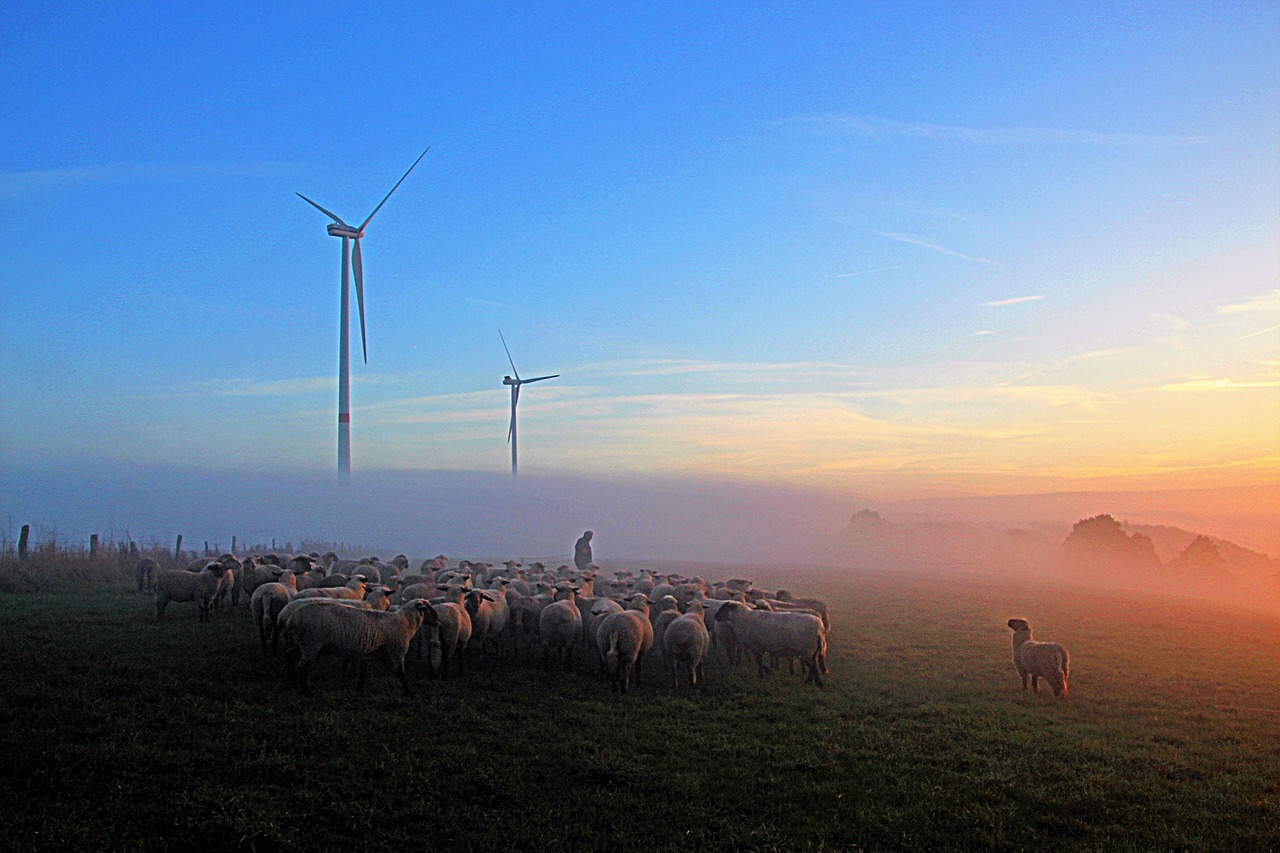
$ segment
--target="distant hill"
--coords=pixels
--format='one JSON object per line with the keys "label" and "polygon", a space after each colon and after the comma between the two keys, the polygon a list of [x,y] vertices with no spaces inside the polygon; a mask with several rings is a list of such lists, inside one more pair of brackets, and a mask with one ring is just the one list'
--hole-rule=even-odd
{"label": "distant hill", "polygon": [[[1236,544],[1228,540],[1209,535],[1208,539],[1216,546],[1223,561],[1223,568],[1251,574],[1275,575],[1280,572],[1280,560]],[[1129,531],[1143,534],[1151,539],[1162,562],[1167,565],[1174,563],[1198,535],[1206,535],[1173,526],[1132,524],[1127,522],[1122,525]]]}

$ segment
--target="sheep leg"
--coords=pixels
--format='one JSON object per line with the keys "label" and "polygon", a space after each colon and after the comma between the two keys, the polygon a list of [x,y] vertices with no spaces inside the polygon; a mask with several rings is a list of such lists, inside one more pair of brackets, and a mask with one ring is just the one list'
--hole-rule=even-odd
{"label": "sheep leg", "polygon": [[679,689],[678,664],[674,659],[670,661],[670,666],[673,683],[673,690]]}
{"label": "sheep leg", "polygon": [[368,666],[369,662],[367,658],[361,658],[359,668],[359,674],[357,686],[357,694],[364,694],[367,684]]}
{"label": "sheep leg", "polygon": [[817,688],[824,689],[824,684],[819,666],[816,657],[809,666],[809,674],[810,678]]}
{"label": "sheep leg", "polygon": [[766,670],[764,662],[764,653],[757,651],[753,655],[757,665],[758,673],[758,677],[762,678],[766,675]]}
{"label": "sheep leg", "polygon": [[413,695],[407,679],[403,658],[395,662],[395,671],[403,689],[404,695],[407,697]]}
{"label": "sheep leg", "polygon": [[694,669],[696,676],[696,682],[704,686],[705,688],[705,676],[702,662],[700,661]]}
{"label": "sheep leg", "polygon": [[639,689],[641,681],[641,668],[643,657],[643,652],[639,652],[637,655],[634,667],[634,674],[633,678],[635,687]]}
{"label": "sheep leg", "polygon": [[1024,671],[1020,673],[1022,687],[1023,692],[1027,689],[1028,679],[1028,673]]}

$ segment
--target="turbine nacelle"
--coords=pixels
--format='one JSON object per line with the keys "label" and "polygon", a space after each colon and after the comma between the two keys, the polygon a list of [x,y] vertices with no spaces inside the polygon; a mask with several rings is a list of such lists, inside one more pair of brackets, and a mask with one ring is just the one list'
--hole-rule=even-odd
{"label": "turbine nacelle", "polygon": [[337,224],[328,224],[327,231],[330,236],[358,239],[363,236],[359,230],[349,226]]}

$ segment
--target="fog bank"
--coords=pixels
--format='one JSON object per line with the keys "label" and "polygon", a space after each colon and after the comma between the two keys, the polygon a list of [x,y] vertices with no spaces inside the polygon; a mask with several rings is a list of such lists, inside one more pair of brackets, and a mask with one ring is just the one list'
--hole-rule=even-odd
{"label": "fog bank", "polygon": [[736,561],[816,561],[826,557],[826,542],[849,519],[850,504],[825,493],[701,480],[651,479],[594,479],[538,476],[456,472],[361,472],[344,488],[332,474],[288,472],[251,473],[133,466],[99,466],[26,471],[0,470],[0,510],[11,529],[28,522],[36,533],[55,531],[59,540],[83,544],[91,533],[167,543],[182,533],[186,547],[200,547],[205,540],[227,549],[234,534],[239,543],[319,541],[340,542],[413,555],[568,557],[576,538],[586,529],[595,530],[594,550],[601,561],[636,558]]}

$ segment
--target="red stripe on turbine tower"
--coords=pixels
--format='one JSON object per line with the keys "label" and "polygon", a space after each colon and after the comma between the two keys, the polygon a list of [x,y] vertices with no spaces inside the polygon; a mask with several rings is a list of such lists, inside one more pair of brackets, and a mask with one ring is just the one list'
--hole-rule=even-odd
{"label": "red stripe on turbine tower", "polygon": [[350,423],[350,413],[339,413],[338,418],[338,423]]}

